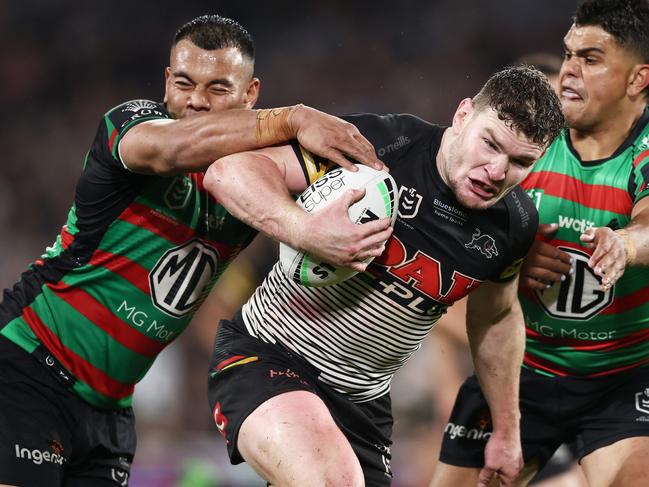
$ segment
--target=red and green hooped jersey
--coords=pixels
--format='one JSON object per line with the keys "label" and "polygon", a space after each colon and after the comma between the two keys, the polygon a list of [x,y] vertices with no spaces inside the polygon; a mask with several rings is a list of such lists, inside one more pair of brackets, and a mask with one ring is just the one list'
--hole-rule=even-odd
{"label": "red and green hooped jersey", "polygon": [[202,172],[169,177],[135,174],[124,166],[119,155],[119,141],[130,128],[143,121],[171,118],[164,105],[146,100],[135,100],[118,106],[105,114],[86,158],[66,224],[52,246],[21,277],[12,290],[6,291],[0,309],[0,333],[30,352],[42,345],[77,378],[72,388],[84,399],[96,407],[114,408],[130,406],[134,386],[148,370],[158,353],[184,330],[197,308],[231,260],[251,241],[256,232],[230,215],[204,189]]}
{"label": "red and green hooped jersey", "polygon": [[589,227],[609,226],[614,229],[627,226],[634,203],[649,194],[649,108],[627,139],[609,159],[587,162],[581,161],[572,147],[567,133],[562,134],[551,146],[522,185],[533,199],[538,209],[540,223],[559,223],[559,229],[551,242],[574,256],[573,273],[567,280],[548,289],[520,295],[526,322],[527,341],[524,364],[544,374],[556,376],[602,376],[649,364],[649,268],[635,267],[627,268],[622,278],[607,293],[599,290],[599,281],[587,264],[591,252],[580,244],[580,234]]}

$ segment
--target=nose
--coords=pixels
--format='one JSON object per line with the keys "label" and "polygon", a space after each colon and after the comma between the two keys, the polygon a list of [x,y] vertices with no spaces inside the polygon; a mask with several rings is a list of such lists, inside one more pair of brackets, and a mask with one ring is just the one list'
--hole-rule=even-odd
{"label": "nose", "polygon": [[559,76],[560,80],[569,75],[572,76],[577,76],[580,68],[580,63],[579,65],[578,57],[573,55],[574,56],[566,56],[563,61],[560,70]]}
{"label": "nose", "polygon": [[485,167],[489,180],[493,182],[497,182],[501,181],[505,179],[509,163],[508,158],[506,154],[499,154],[490,161]]}
{"label": "nose", "polygon": [[187,100],[187,107],[193,109],[197,111],[210,111],[210,103],[208,98],[205,93],[202,89],[197,88],[192,91],[191,95]]}

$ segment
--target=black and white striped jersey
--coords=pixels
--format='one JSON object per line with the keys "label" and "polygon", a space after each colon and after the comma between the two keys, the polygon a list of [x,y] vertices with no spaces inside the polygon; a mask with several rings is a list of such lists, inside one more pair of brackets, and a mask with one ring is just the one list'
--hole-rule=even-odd
{"label": "black and white striped jersey", "polygon": [[[374,399],[388,392],[392,376],[420,345],[425,336],[449,306],[486,280],[503,281],[514,277],[522,259],[533,240],[537,224],[536,210],[527,195],[518,186],[489,210],[473,211],[461,206],[439,175],[435,161],[444,129],[410,115],[379,115],[363,114],[347,117],[374,145],[380,158],[389,166],[399,190],[399,215],[384,254],[370,265],[367,271],[348,280],[331,286],[315,288],[304,287],[286,278],[278,262],[243,308],[242,313],[248,332],[266,342],[279,343],[305,359],[319,370],[321,380],[357,402]],[[303,151],[297,151],[307,174],[314,163],[305,160]]]}

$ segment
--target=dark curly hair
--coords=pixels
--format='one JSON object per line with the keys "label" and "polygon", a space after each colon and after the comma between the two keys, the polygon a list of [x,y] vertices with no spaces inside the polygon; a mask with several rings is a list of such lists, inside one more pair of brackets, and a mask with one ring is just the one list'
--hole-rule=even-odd
{"label": "dark curly hair", "polygon": [[[643,63],[649,63],[649,0],[585,0],[578,7],[573,20],[576,26],[598,26],[613,36],[622,47],[629,50],[641,57]],[[645,96],[649,95],[649,87],[644,90]]]}
{"label": "dark curly hair", "polygon": [[475,109],[479,111],[489,107],[494,109],[500,119],[504,121],[509,126],[519,131],[529,139],[535,143],[547,146],[558,136],[565,125],[565,120],[562,113],[560,101],[544,74],[535,68],[524,65],[503,69],[492,76],[473,99]]}
{"label": "dark curly hair", "polygon": [[254,61],[255,53],[254,43],[252,37],[246,29],[234,20],[214,14],[210,15],[202,15],[186,23],[179,28],[174,37],[172,47],[180,41],[184,39],[188,39],[199,48],[206,50],[213,50],[227,48],[235,48],[252,61]]}

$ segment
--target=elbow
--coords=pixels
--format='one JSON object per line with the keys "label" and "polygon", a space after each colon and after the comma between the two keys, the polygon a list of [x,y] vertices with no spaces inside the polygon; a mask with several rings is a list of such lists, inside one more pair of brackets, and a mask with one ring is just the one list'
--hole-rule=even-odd
{"label": "elbow", "polygon": [[215,199],[219,200],[218,196],[222,191],[223,184],[225,180],[229,156],[226,156],[215,161],[207,168],[203,182],[205,188]]}

